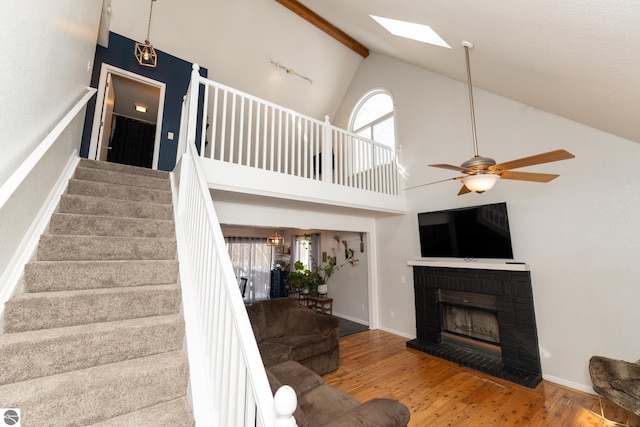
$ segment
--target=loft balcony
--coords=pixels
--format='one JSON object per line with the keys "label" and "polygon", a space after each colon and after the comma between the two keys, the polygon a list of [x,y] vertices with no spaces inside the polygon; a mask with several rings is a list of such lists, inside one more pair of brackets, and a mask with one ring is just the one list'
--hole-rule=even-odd
{"label": "loft balcony", "polygon": [[251,198],[260,197],[341,207],[379,213],[405,213],[406,202],[401,190],[397,150],[330,125],[328,118],[323,122],[199,76],[197,64],[193,70],[190,86],[183,105],[178,153],[184,152],[184,144],[195,144],[199,153],[207,184],[211,190],[232,193],[237,197]]}

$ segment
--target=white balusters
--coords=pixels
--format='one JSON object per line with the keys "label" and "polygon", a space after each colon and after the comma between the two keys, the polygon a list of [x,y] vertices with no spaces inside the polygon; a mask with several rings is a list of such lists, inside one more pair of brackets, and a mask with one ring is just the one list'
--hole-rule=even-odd
{"label": "white balusters", "polygon": [[[211,147],[206,150],[207,157],[220,161],[337,184],[363,190],[395,195],[399,194],[398,184],[396,150],[331,125],[328,115],[322,122],[198,76],[198,84],[191,84],[190,93],[197,94],[198,86],[204,86],[204,103],[200,146],[202,154],[206,139]],[[195,117],[198,112],[198,95],[189,95],[188,117]],[[212,111],[209,130],[206,126],[208,111]],[[197,64],[193,69],[197,76]],[[189,120],[190,126],[196,120]]]}

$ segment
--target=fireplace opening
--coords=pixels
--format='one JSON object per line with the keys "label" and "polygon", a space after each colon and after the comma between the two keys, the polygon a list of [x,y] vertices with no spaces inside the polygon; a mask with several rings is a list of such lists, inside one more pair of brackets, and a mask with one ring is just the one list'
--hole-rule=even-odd
{"label": "fireplace opening", "polygon": [[441,325],[441,341],[465,347],[491,355],[500,356],[501,352],[499,327],[495,295],[490,295],[440,289],[439,294]]}

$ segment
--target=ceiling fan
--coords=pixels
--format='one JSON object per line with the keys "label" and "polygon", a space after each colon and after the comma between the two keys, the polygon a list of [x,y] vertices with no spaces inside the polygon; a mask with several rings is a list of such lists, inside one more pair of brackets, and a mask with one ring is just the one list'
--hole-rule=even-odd
{"label": "ceiling fan", "polygon": [[461,176],[406,188],[404,190],[453,180],[460,180],[464,185],[457,195],[461,195],[473,192],[481,193],[490,190],[499,179],[505,179],[546,183],[556,178],[560,175],[528,172],[519,172],[511,170],[524,167],[574,158],[575,156],[567,151],[562,149],[497,164],[495,160],[491,158],[480,156],[478,150],[472,87],[469,60],[469,49],[473,48],[473,44],[463,40],[462,45],[465,49],[466,68],[474,149],[474,157],[464,162],[459,166],[444,164],[432,164],[428,166],[458,171],[466,174]]}

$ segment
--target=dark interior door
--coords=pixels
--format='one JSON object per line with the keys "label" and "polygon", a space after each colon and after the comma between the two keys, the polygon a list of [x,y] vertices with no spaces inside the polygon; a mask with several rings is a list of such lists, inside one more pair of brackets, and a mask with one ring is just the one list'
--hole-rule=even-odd
{"label": "dark interior door", "polygon": [[107,156],[107,161],[111,162],[143,167],[152,168],[155,137],[156,131],[156,125],[122,116],[114,115],[114,126]]}

